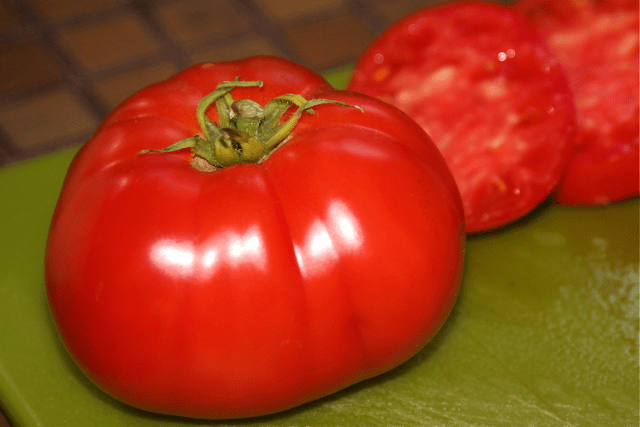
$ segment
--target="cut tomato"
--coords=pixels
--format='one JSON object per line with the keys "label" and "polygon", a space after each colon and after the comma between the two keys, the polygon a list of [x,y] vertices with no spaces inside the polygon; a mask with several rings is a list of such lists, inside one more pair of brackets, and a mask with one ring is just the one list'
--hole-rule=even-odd
{"label": "cut tomato", "polygon": [[600,1],[586,0],[575,1],[557,0],[522,0],[514,6],[547,38],[552,48],[556,51],[568,73],[574,93],[577,111],[576,153],[569,163],[567,171],[553,197],[559,202],[569,204],[602,204],[617,201],[639,195],[639,104],[638,61],[639,17],[637,0]]}
{"label": "cut tomato", "polygon": [[570,155],[575,125],[575,111],[568,81],[556,55],[528,23],[510,7],[481,2],[459,2],[420,10],[396,23],[371,44],[359,59],[349,88],[381,99],[404,111],[426,130],[441,151],[454,176],[462,195],[468,233],[481,232],[502,226],[523,216],[548,197],[562,175]]}

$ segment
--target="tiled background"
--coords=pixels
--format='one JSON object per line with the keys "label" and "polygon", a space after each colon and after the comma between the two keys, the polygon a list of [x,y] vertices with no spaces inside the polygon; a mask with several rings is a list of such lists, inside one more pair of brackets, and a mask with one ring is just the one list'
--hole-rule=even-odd
{"label": "tiled background", "polygon": [[362,49],[389,24],[408,13],[439,0],[58,0],[0,0],[0,167],[63,147],[83,143],[112,108],[137,89],[164,78],[194,63],[230,60],[258,54],[268,54],[286,57],[320,72],[353,63]]}

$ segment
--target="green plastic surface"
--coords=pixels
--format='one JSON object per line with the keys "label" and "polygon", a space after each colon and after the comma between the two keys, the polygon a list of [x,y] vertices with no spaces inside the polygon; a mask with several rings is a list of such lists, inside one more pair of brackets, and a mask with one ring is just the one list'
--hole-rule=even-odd
{"label": "green plastic surface", "polygon": [[[76,367],[61,345],[49,313],[44,290],[43,261],[47,229],[64,175],[75,151],[70,150],[0,169],[0,403],[15,426],[214,426],[218,425],[329,426],[637,426],[639,399],[638,337],[639,199],[604,207],[574,208],[545,204],[519,223],[497,232],[469,238],[463,287],[454,310],[439,334],[416,356],[395,370],[298,408],[263,418],[217,422],[161,416],[140,411],[115,401],[92,385]],[[349,73],[347,68],[327,75],[334,85],[343,86]]]}

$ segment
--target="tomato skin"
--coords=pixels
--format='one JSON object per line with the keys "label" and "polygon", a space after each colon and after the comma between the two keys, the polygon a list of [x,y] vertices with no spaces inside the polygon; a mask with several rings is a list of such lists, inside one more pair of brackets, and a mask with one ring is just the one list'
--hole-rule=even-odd
{"label": "tomato skin", "polygon": [[476,233],[498,228],[519,219],[548,197],[560,179],[571,154],[575,125],[575,108],[566,75],[553,51],[525,20],[510,8],[487,2],[451,2],[421,9],[395,23],[370,44],[358,59],[348,89],[374,96],[403,110],[424,128],[442,152],[460,189],[465,209],[467,232]]}
{"label": "tomato skin", "polygon": [[639,6],[636,0],[585,0],[578,2],[558,0],[521,0],[513,5],[521,13],[545,36],[567,70],[576,100],[578,119],[577,123],[576,152],[570,161],[563,178],[554,194],[554,200],[560,203],[574,205],[586,205],[605,204],[637,196],[640,191],[639,152],[639,69],[638,44]]}
{"label": "tomato skin", "polygon": [[[333,90],[321,77],[303,67],[281,59],[260,57],[236,62],[195,66],[162,83],[146,88],[116,108],[72,161],[51,223],[45,262],[47,298],[62,341],[86,375],[108,394],[132,406],[159,413],[214,419],[256,416],[281,411],[328,394],[391,369],[414,355],[433,337],[450,312],[459,290],[465,243],[464,221],[460,196],[446,164],[426,134],[402,112],[365,95]],[[238,164],[208,173],[191,167],[189,150],[139,155],[142,149],[158,149],[199,132],[188,110],[219,83],[237,78],[264,80],[264,88],[236,89],[234,99],[249,97],[262,104],[283,93],[302,93],[305,97],[334,99],[357,105],[365,111],[331,104],[314,107],[314,114],[304,114],[290,139],[259,164]],[[184,104],[178,94],[170,91],[180,86]],[[161,101],[169,95],[168,108]],[[208,113],[215,122],[215,110]]]}

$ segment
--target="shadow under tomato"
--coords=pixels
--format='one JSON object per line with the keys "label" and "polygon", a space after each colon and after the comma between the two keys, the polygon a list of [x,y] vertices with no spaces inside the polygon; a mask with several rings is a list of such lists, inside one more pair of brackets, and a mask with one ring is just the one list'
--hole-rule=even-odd
{"label": "shadow under tomato", "polygon": [[520,228],[533,221],[545,212],[551,206],[555,204],[550,198],[547,198],[526,215],[516,220],[501,227],[494,229],[469,235],[467,238],[473,240],[487,236],[505,233],[516,228]]}

